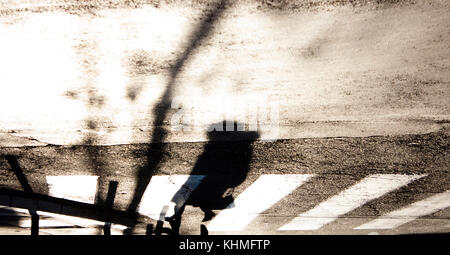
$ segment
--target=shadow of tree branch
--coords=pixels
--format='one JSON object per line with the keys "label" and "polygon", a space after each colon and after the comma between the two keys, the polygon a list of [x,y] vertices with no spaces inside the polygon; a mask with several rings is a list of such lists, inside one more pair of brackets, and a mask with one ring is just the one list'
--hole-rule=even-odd
{"label": "shadow of tree branch", "polygon": [[[147,150],[147,165],[139,169],[136,178],[136,185],[132,199],[127,209],[130,214],[136,214],[139,205],[152,176],[158,169],[162,160],[166,146],[164,142],[168,134],[168,132],[163,125],[171,106],[171,102],[178,77],[186,63],[189,59],[199,47],[204,40],[210,35],[226,8],[228,0],[221,0],[216,2],[211,10],[193,32],[191,38],[193,38],[179,56],[170,71],[170,77],[164,92],[160,100],[154,107],[152,111],[155,117],[153,123],[154,129]],[[132,231],[133,226],[129,227]]]}

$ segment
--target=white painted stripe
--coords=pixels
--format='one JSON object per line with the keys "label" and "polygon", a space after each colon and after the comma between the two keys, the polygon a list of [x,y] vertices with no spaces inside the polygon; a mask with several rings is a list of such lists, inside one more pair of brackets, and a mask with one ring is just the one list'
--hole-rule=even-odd
{"label": "white painted stripe", "polygon": [[88,203],[94,204],[97,185],[98,176],[46,176],[47,181],[49,190],[49,195],[51,196],[83,202]]}
{"label": "white painted stripe", "polygon": [[[49,217],[43,221],[42,217],[39,221],[39,227],[61,227],[76,226],[88,228],[93,228],[103,226],[105,222],[73,216],[69,216],[41,211],[37,211],[37,215],[47,217]],[[1,216],[21,216],[25,218],[25,219],[18,222],[18,226],[23,227],[31,227],[31,220],[24,217],[30,217],[29,210],[27,209],[11,207],[4,206],[0,206],[0,210],[5,209],[0,215]],[[121,231],[125,230],[128,227],[123,225],[117,224],[111,224],[111,228]]]}
{"label": "white painted stripe", "polygon": [[[28,209],[19,208],[13,207],[0,206],[0,209],[6,210],[0,216],[20,216],[20,218],[15,221],[10,222],[17,226],[25,228],[31,228],[31,216]],[[70,227],[75,225],[63,221],[59,221],[57,218],[47,215],[43,212],[38,211],[37,214],[40,216],[49,216],[49,218],[39,218],[39,228],[46,227]]]}
{"label": "white painted stripe", "polygon": [[[203,175],[175,175],[171,176],[153,176],[144,194],[139,207],[139,212],[159,221],[161,212],[167,207],[166,217],[172,216],[175,211],[175,204],[182,205],[187,199],[191,193],[199,184],[204,177]],[[49,195],[51,196],[90,203],[94,203],[97,185],[98,176],[47,176],[47,182],[49,186]]]}
{"label": "white painted stripe", "polygon": [[[39,231],[40,233],[44,233],[52,235],[73,235],[71,236],[78,235],[98,235],[100,234],[99,229],[95,228],[50,228],[48,229],[40,229]],[[111,235],[117,235],[116,231],[111,230]]]}
{"label": "white painted stripe", "polygon": [[426,175],[407,175],[385,174],[377,174],[366,177],[362,180],[348,189],[320,204],[314,208],[296,217],[287,224],[278,229],[281,230],[316,230],[327,224],[336,220],[339,216],[347,213],[355,209],[368,202],[409,183],[417,179],[424,177]]}
{"label": "white painted stripe", "polygon": [[[175,205],[180,206],[185,203],[194,189],[198,186],[205,176],[203,175],[174,175],[170,176],[153,176],[142,198],[138,211],[142,214],[146,215],[156,220],[160,220],[162,216],[169,217],[175,214]],[[165,211],[165,216],[160,214]]]}
{"label": "white painted stripe", "polygon": [[234,203],[230,204],[226,209],[221,211],[208,225],[208,231],[240,231],[262,212],[268,209],[281,199],[293,191],[313,176],[308,174],[288,174],[286,175],[262,175],[235,199]]}
{"label": "white painted stripe", "polygon": [[414,203],[404,208],[391,212],[376,219],[372,221],[355,228],[356,229],[392,229],[409,222],[415,220],[416,218],[431,214],[443,209],[450,207],[450,190],[446,191],[446,192],[435,195],[425,199]]}
{"label": "white painted stripe", "polygon": [[[65,227],[74,227],[72,226],[74,225],[59,221],[58,221],[54,219],[39,219],[39,228],[46,228]],[[18,226],[24,228],[31,228],[32,222],[33,221],[29,218],[25,218],[27,219],[22,219],[18,220],[17,225]]]}
{"label": "white painted stripe", "polygon": [[[64,222],[71,225],[76,226],[88,228],[93,227],[97,227],[102,226],[106,223],[105,222],[89,219],[73,216],[64,215],[46,212],[38,211],[38,215],[43,216],[51,217],[59,221]],[[119,228],[125,229],[126,227],[121,225],[117,225],[121,227]],[[111,226],[115,225],[117,224],[111,224],[113,225]]]}

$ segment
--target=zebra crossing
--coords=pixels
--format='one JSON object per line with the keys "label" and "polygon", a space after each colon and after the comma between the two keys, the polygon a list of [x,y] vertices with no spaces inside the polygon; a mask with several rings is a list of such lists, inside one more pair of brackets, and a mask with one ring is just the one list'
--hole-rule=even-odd
{"label": "zebra crossing", "polygon": [[414,203],[409,206],[399,209],[382,216],[377,219],[362,225],[354,229],[386,229],[395,228],[402,225],[414,220],[420,217],[428,215],[436,212],[445,208],[450,207],[450,190],[446,190],[448,191],[438,194],[437,194],[425,199]]}
{"label": "zebra crossing", "polygon": [[289,223],[278,229],[280,230],[316,230],[338,218],[339,216],[349,212],[370,201],[407,184],[419,178],[424,177],[424,175],[396,175],[376,174],[367,177],[355,185],[335,196],[324,202],[323,202],[316,207],[296,217]]}
{"label": "zebra crossing", "polygon": [[262,175],[242,193],[238,196],[234,202],[216,216],[208,226],[209,231],[237,231],[241,230],[251,222],[255,218],[282,198],[290,193],[312,177],[312,175],[301,175],[293,174],[291,175]]}
{"label": "zebra crossing", "polygon": [[[334,222],[344,215],[374,200],[408,185],[413,185],[416,181],[428,176],[425,174],[371,174],[333,196],[321,201],[311,209],[298,215],[291,215],[288,223],[278,226],[272,226],[281,233],[288,233],[292,231],[314,231]],[[315,174],[262,174],[235,197],[234,201],[221,211],[210,221],[206,225],[210,232],[234,232],[238,233],[255,222],[257,218],[281,200],[285,199],[297,189],[301,189],[304,184],[314,180]],[[146,215],[156,220],[162,220],[161,211],[166,218],[174,215],[179,206],[185,203],[191,194],[204,179],[204,175],[158,175],[153,176],[145,192],[138,210],[142,214]],[[374,219],[353,228],[355,230],[395,229],[407,223],[450,207],[450,190],[441,193],[435,194],[401,208],[393,210]],[[46,176],[50,195],[56,197],[70,199],[94,204],[98,176]],[[85,227],[103,224],[99,222],[77,220],[61,215],[57,217],[60,222]],[[123,230],[125,226],[115,226],[115,230]],[[43,213],[48,216],[56,216],[48,214]]]}

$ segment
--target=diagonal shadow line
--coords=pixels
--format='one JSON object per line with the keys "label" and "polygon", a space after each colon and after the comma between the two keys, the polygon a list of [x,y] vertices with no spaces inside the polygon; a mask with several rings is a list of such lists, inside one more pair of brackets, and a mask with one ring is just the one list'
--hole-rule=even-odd
{"label": "diagonal shadow line", "polygon": [[[12,170],[16,176],[20,183],[23,189],[26,193],[33,194],[33,191],[17,160],[15,156],[11,155],[6,155],[4,156],[10,165]],[[31,216],[31,235],[38,235],[39,229],[39,216],[36,211],[36,210],[29,209],[29,212]]]}
{"label": "diagonal shadow line", "polygon": [[149,145],[147,149],[147,165],[139,169],[137,175],[137,181],[133,196],[127,210],[130,214],[135,214],[145,191],[150,181],[152,176],[158,169],[162,160],[166,146],[164,141],[168,134],[168,132],[163,126],[165,120],[171,107],[171,101],[176,81],[179,75],[189,58],[200,45],[211,33],[215,25],[222,15],[228,4],[228,0],[219,0],[214,4],[214,8],[207,14],[205,19],[199,25],[196,30],[192,33],[192,39],[183,52],[177,59],[170,71],[170,77],[165,90],[159,102],[154,107],[152,112],[155,116],[153,124],[154,128]]}
{"label": "diagonal shadow line", "polygon": [[140,215],[135,219],[130,218],[128,213],[109,207],[88,203],[45,195],[37,193],[28,193],[23,191],[7,188],[0,187],[0,194],[5,195],[9,197],[9,202],[1,204],[8,206],[14,205],[13,206],[26,209],[35,209],[28,203],[23,203],[17,204],[17,199],[24,199],[28,201],[31,200],[36,203],[39,211],[76,217],[123,225],[130,225],[132,221],[136,220],[136,223],[154,223],[154,220],[144,215]]}
{"label": "diagonal shadow line", "polygon": [[10,165],[11,166],[11,170],[13,171],[20,183],[24,191],[28,193],[33,193],[33,191],[18,162],[15,156],[11,155],[6,155],[4,156]]}

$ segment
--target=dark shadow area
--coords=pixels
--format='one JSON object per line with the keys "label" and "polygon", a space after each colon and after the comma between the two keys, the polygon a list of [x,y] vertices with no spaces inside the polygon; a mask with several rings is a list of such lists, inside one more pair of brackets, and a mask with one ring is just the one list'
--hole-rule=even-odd
{"label": "dark shadow area", "polygon": [[13,210],[6,208],[0,208],[0,227],[2,226],[9,227],[11,226],[16,227],[18,226],[20,222],[25,216],[20,214]]}
{"label": "dark shadow area", "polygon": [[36,205],[30,204],[30,201],[36,203],[37,203],[37,210],[47,212],[90,219],[98,221],[107,222],[123,225],[130,225],[143,223],[148,224],[155,221],[144,215],[140,215],[136,218],[130,218],[128,213],[120,210],[107,208],[108,207],[78,201],[49,196],[37,193],[30,193],[14,189],[0,187],[0,194],[11,197],[11,202],[9,206],[27,209],[36,208]]}
{"label": "dark shadow area", "polygon": [[[240,123],[235,123],[231,130],[226,121],[211,125],[208,132],[208,142],[205,147],[203,152],[199,157],[189,176],[202,175],[206,176],[198,186],[190,195],[186,194],[186,189],[180,189],[171,200],[176,204],[175,211],[175,215],[167,219],[172,227],[174,234],[178,234],[183,212],[186,205],[191,205],[195,207],[199,207],[204,213],[203,221],[210,221],[215,215],[214,210],[219,210],[224,209],[234,201],[232,194],[232,190],[239,185],[244,182],[249,171],[252,154],[252,143],[259,138],[259,133],[254,131],[240,131]],[[206,227],[201,227],[201,233],[206,235],[208,233]],[[185,183],[189,183],[189,178]],[[187,200],[185,198],[189,196]]]}
{"label": "dark shadow area", "polygon": [[24,191],[29,193],[33,193],[33,191],[27,179],[16,158],[16,156],[10,155],[4,155],[5,159],[7,160],[11,167],[12,172],[15,174],[21,185]]}
{"label": "dark shadow area", "polygon": [[[104,205],[107,198],[107,176],[108,178],[106,167],[106,162],[103,160],[105,156],[104,148],[101,146],[91,145],[86,146],[87,155],[86,162],[86,166],[94,175],[98,176],[97,183],[97,188],[94,203],[98,205]],[[94,143],[90,139],[86,139],[84,143]]]}
{"label": "dark shadow area", "polygon": [[[16,158],[16,156],[10,155],[6,155],[4,156],[10,165],[12,170],[16,176],[20,183],[23,189],[26,193],[33,194],[33,191],[25,175]],[[31,235],[38,235],[39,231],[39,216],[36,211],[37,210],[31,210],[30,208],[29,212],[31,216]]]}
{"label": "dark shadow area", "polygon": [[[113,208],[115,196],[117,191],[118,183],[119,182],[114,181],[110,181],[109,183],[107,196],[105,202],[104,201],[105,208],[111,209]],[[104,235],[111,235],[111,225],[110,221],[111,215],[107,215],[106,217],[108,221],[104,223],[103,230]]]}
{"label": "dark shadow area", "polygon": [[[199,46],[211,33],[215,25],[225,10],[227,0],[221,0],[211,4],[214,6],[212,9],[193,32],[191,37],[192,39],[172,66],[168,83],[164,92],[159,102],[154,107],[152,112],[155,117],[152,124],[154,127],[147,151],[147,165],[139,169],[136,178],[136,186],[134,190],[133,195],[127,210],[132,215],[136,215],[137,209],[153,174],[159,169],[166,147],[164,142],[168,132],[164,127],[164,122],[171,108],[171,102],[177,79],[188,60]],[[135,226],[130,226],[128,233],[130,233]]]}

